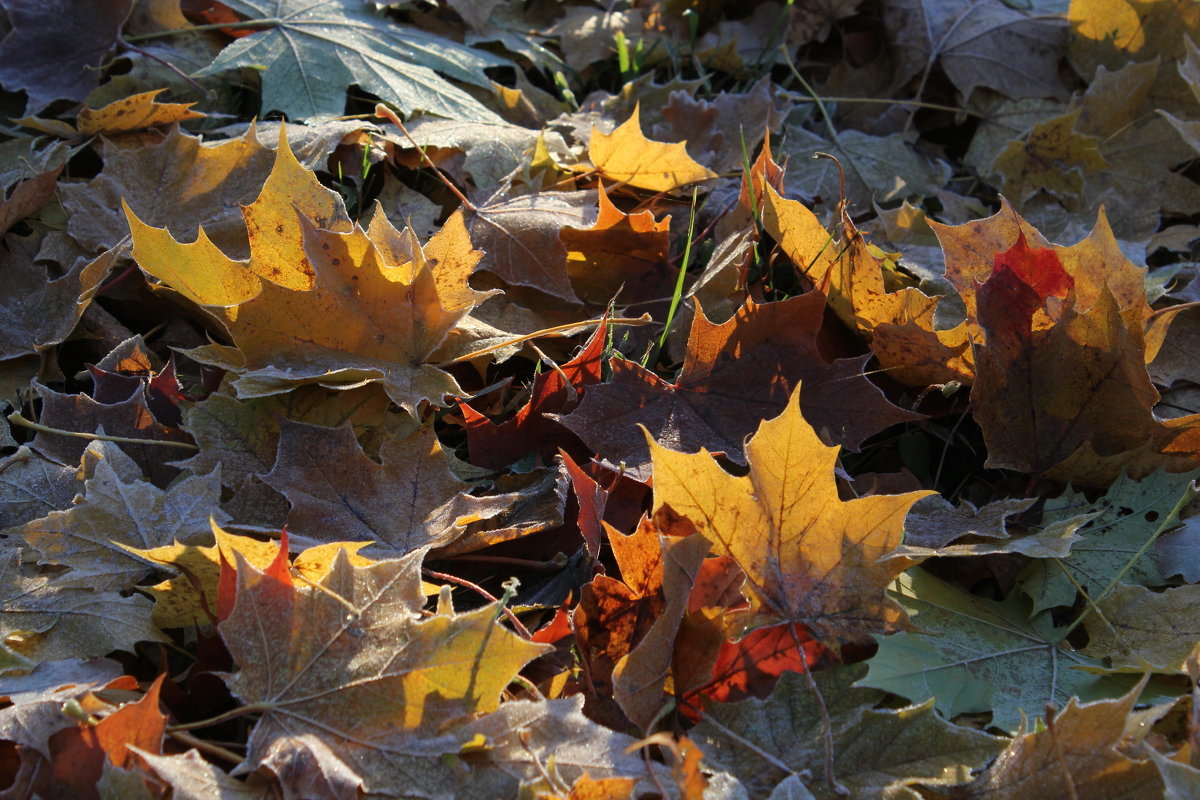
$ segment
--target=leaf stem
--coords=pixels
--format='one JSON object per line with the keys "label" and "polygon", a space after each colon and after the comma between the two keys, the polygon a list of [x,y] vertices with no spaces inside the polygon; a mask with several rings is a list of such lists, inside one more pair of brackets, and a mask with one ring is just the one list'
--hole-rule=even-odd
{"label": "leaf stem", "polygon": [[166,729],[169,734],[181,731],[187,731],[211,727],[247,714],[269,711],[274,708],[274,704],[267,702],[259,702],[235,708],[206,719],[169,726]]}
{"label": "leaf stem", "polygon": [[158,445],[193,450],[199,450],[198,446],[191,443],[117,436],[64,430],[43,425],[24,418],[19,411],[14,411],[7,416],[8,422],[17,426],[46,433],[90,440],[143,445]]}
{"label": "leaf stem", "polygon": [[508,607],[498,598],[479,585],[466,579],[446,573],[436,571],[426,568],[422,568],[422,572],[429,577],[453,583],[472,590],[490,602],[499,604],[503,614],[514,627],[519,635],[528,640],[532,639],[532,634]]}
{"label": "leaf stem", "polygon": [[393,111],[383,103],[378,103],[375,108],[375,115],[387,120],[397,126],[418,152],[423,160],[434,172],[445,186],[451,191],[460,202],[462,207],[472,212],[478,212],[477,208],[445,175],[432,160],[422,146],[418,144],[405,125]]}

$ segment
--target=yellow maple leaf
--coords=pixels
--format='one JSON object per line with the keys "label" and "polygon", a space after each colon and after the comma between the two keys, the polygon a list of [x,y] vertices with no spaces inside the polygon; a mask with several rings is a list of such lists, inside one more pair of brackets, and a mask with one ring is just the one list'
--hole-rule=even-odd
{"label": "yellow maple leaf", "polygon": [[887,284],[883,259],[848,219],[844,220],[847,241],[837,242],[804,203],[782,197],[773,187],[767,186],[764,200],[763,225],[795,265],[796,270],[828,298],[829,305],[848,326],[858,331],[869,343],[885,371],[896,381],[921,387],[955,380],[969,384],[974,373],[970,341],[979,334],[964,323],[950,329],[936,330],[934,318],[939,298],[926,295],[915,287],[903,287],[893,291]]}
{"label": "yellow maple leaf", "polygon": [[144,224],[123,201],[133,240],[133,258],[145,272],[199,305],[230,306],[249,300],[260,292],[261,278],[288,289],[303,291],[313,287],[313,270],[305,252],[298,212],[309,219],[319,228],[342,232],[353,227],[338,194],[322,186],[313,172],[304,168],[293,155],[286,137],[285,126],[281,126],[274,166],[257,199],[242,209],[250,244],[250,257],[244,261],[230,258],[211,242],[201,226],[196,242],[185,244],[176,241],[168,230]]}
{"label": "yellow maple leaf", "polygon": [[159,89],[137,94],[117,100],[97,109],[86,106],[80,111],[76,123],[79,133],[84,136],[130,132],[192,119],[204,118],[205,114],[191,109],[195,103],[161,103],[154,99],[166,89]]}
{"label": "yellow maple leaf", "polygon": [[657,142],[647,139],[641,129],[639,107],[635,106],[634,112],[629,119],[608,135],[594,127],[588,147],[589,158],[601,177],[633,187],[655,192],[665,192],[685,185],[715,178],[716,174],[692,159],[686,152],[686,142],[670,143]]}
{"label": "yellow maple leaf", "polygon": [[839,448],[825,446],[800,413],[798,388],[781,417],[764,421],[745,447],[750,473],[744,477],[727,474],[705,449],[695,454],[678,453],[651,440],[655,513],[665,507],[690,521],[719,553],[734,558],[747,575],[747,586],[761,615],[775,619],[802,623],[827,642],[863,640],[867,634],[895,632],[906,621],[902,609],[886,595],[886,586],[907,566],[902,559],[879,560],[901,543],[904,519],[912,503],[934,492],[920,491],[897,495],[868,496],[844,502],[838,496],[834,470]]}

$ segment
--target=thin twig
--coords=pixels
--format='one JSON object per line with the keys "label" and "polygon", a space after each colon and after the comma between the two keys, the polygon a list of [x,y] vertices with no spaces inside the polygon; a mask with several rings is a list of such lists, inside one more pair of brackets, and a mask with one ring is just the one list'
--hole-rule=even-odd
{"label": "thin twig", "polygon": [[157,55],[143,48],[133,44],[127,39],[118,34],[115,41],[119,46],[157,62],[168,68],[182,79],[206,96],[210,93],[205,87],[184,72],[180,68]]}

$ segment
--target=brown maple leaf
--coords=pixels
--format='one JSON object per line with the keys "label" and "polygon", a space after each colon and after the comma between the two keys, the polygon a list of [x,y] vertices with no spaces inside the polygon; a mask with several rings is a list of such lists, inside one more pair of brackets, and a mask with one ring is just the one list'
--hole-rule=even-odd
{"label": "brown maple leaf", "polygon": [[825,301],[821,295],[812,293],[783,301],[759,305],[749,300],[728,322],[713,325],[701,311],[693,321],[683,368],[675,384],[670,384],[629,360],[612,361],[613,381],[590,389],[578,409],[560,420],[603,457],[641,475],[648,456],[644,438],[635,429],[643,424],[656,439],[680,450],[706,449],[723,452],[740,463],[742,442],[760,420],[778,414],[801,379],[807,388],[800,405],[807,419],[826,441],[856,449],[865,439],[892,424],[918,418],[890,403],[862,372],[867,356],[826,361],[818,350],[817,335],[823,322]]}
{"label": "brown maple leaf", "polygon": [[[245,763],[250,769],[262,765],[283,777],[309,776],[326,782],[327,796],[346,796],[332,787],[360,786],[367,791],[395,784],[404,777],[403,759],[458,751],[454,737],[438,736],[439,728],[454,719],[498,708],[500,693],[524,665],[550,648],[522,640],[499,624],[495,605],[460,614],[453,611],[446,593],[435,616],[424,617],[419,569],[424,550],[402,558],[356,568],[341,554],[318,585],[294,585],[286,570],[264,573],[238,559],[236,604],[219,628],[239,671],[226,679],[233,694],[261,715],[250,736]],[[414,781],[420,769],[414,765],[410,774]]]}

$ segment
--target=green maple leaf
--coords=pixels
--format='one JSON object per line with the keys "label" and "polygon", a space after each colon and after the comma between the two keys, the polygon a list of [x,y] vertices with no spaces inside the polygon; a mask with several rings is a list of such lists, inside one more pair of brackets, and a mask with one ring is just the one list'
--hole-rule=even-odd
{"label": "green maple leaf", "polygon": [[262,69],[262,112],[277,110],[294,119],[325,118],[343,114],[346,89],[353,83],[409,114],[418,110],[461,120],[502,122],[494,112],[437,73],[487,88],[490,84],[482,70],[509,63],[503,59],[412,27],[395,24],[370,10],[361,0],[231,0],[226,4],[262,29],[229,44],[199,76],[242,67]]}

